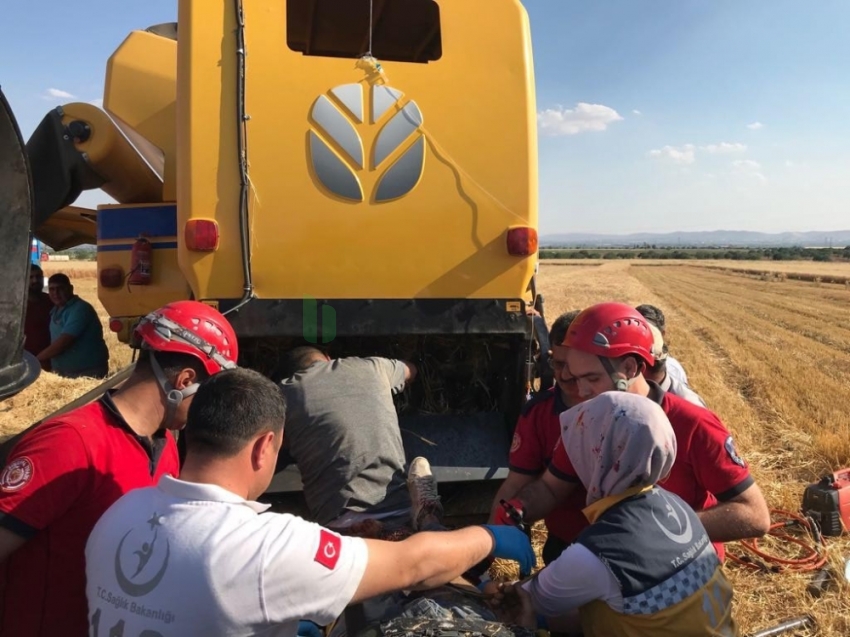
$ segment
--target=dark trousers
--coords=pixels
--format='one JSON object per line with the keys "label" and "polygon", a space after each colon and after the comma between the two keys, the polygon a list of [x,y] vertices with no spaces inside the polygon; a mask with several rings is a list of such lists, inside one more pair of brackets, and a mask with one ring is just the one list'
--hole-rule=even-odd
{"label": "dark trousers", "polygon": [[541,552],[544,563],[547,566],[561,555],[561,553],[571,544],[550,534],[548,536]]}

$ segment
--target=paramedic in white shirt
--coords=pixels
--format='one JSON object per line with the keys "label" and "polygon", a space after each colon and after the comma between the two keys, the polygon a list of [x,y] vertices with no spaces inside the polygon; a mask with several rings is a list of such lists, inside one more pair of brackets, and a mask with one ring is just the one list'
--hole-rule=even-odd
{"label": "paramedic in white shirt", "polygon": [[418,533],[399,543],[346,537],[288,514],[264,513],[269,506],[254,501],[270,484],[283,438],[285,401],[277,386],[256,371],[240,368],[221,372],[201,385],[190,408],[186,430],[187,455],[179,480],[165,475],[157,486],[132,490],[117,501],[96,524],[86,546],[87,594],[92,635],[124,634],[133,637],[201,637],[255,635],[295,637],[300,618],[327,626],[343,613],[346,606],[392,590],[429,588],[446,583],[489,556],[516,559],[527,574],[535,562],[528,537],[514,526],[470,527],[454,531]]}

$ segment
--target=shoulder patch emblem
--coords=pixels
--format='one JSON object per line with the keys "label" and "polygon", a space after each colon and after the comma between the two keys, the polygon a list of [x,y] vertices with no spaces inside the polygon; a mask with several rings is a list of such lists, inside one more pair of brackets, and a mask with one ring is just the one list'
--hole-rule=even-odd
{"label": "shoulder patch emblem", "polygon": [[730,434],[727,438],[724,445],[727,453],[733,462],[737,464],[742,467],[747,467],[745,462],[738,454],[734,442],[733,438]]}
{"label": "shoulder patch emblem", "polygon": [[519,433],[514,433],[510,450],[511,453],[516,452],[520,448],[521,444],[521,438]]}
{"label": "shoulder patch emblem", "polygon": [[341,537],[324,529],[320,529],[319,546],[313,560],[330,570],[334,569],[339,559],[341,548]]}
{"label": "shoulder patch emblem", "polygon": [[15,459],[7,465],[0,476],[0,489],[6,492],[14,492],[20,490],[30,482],[34,472],[34,468],[31,460],[27,457],[23,456]]}

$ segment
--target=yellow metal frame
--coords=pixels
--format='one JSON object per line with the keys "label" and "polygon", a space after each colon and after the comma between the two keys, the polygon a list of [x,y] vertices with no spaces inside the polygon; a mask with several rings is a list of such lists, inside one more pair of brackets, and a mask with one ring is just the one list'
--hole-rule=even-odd
{"label": "yellow metal frame", "polygon": [[[370,61],[304,55],[287,47],[286,1],[253,0],[244,4],[244,35],[247,60],[244,82],[249,186],[248,225],[253,293],[259,299],[344,299],[491,298],[531,300],[529,285],[538,257],[508,255],[505,236],[510,227],[538,225],[536,105],[530,31],[527,13],[519,0],[439,0],[442,56],[425,64],[377,60],[381,71]],[[240,236],[240,188],[237,99],[238,75],[236,0],[179,0],[179,41],[142,31],[132,32],[109,59],[103,112],[89,105],[68,105],[67,115],[93,121],[96,135],[78,147],[106,179],[121,204],[177,202],[177,250],[158,250],[153,286],[101,290],[101,298],[112,316],[137,316],[167,301],[190,297],[211,301],[241,298],[244,285]],[[347,166],[367,196],[356,203],[331,193],[315,170],[311,135],[318,135],[338,160]],[[424,139],[423,164],[415,186],[391,201],[375,202],[376,184],[417,139]],[[414,102],[423,119],[414,132],[376,167],[371,162],[380,131],[406,106]],[[363,145],[364,165],[354,164],[313,114],[319,98],[327,100]],[[353,83],[362,87],[364,115],[369,113],[373,86],[390,87],[401,96],[376,122],[367,115],[359,122],[333,89]],[[184,244],[183,229],[190,219],[215,219],[221,233],[216,252],[193,252]],[[101,251],[98,267],[129,267],[129,251]],[[155,167],[150,154],[156,152],[162,165]]]}
{"label": "yellow metal frame", "polygon": [[[527,14],[518,0],[440,0],[443,53],[441,59],[424,65],[382,61],[384,82],[405,94],[397,108],[412,98],[421,109],[427,145],[424,170],[418,185],[405,197],[380,205],[352,204],[327,195],[312,173],[308,138],[313,122],[308,118],[314,101],[337,86],[358,82],[369,88],[369,76],[354,60],[305,56],[287,48],[285,2],[260,0],[245,4],[244,23],[247,55],[246,98],[250,199],[251,264],[258,298],[300,298],[306,294],[326,298],[489,298],[525,296],[537,256],[520,258],[507,256],[504,236],[509,225],[537,226],[537,138],[531,44]],[[178,262],[200,298],[239,298],[243,284],[238,218],[239,188],[237,133],[237,61],[234,5],[226,1],[211,12],[209,0],[182,0],[179,5],[180,45],[178,52],[178,224],[200,217],[218,220],[222,242],[216,254],[192,253],[181,243]],[[379,128],[368,123],[356,127],[365,147],[371,148]],[[368,191],[376,179],[366,168],[357,174]]]}

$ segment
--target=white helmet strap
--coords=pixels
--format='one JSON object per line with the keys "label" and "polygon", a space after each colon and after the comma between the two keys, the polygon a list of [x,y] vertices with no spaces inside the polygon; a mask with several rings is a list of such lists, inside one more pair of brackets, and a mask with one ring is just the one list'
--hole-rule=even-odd
{"label": "white helmet strap", "polygon": [[150,358],[152,370],[159,385],[165,396],[166,410],[164,421],[166,425],[170,423],[174,417],[177,409],[183,401],[196,393],[200,384],[196,382],[182,389],[175,388],[165,375],[164,371],[156,358],[154,351],[150,350]]}
{"label": "white helmet strap", "polygon": [[599,355],[598,357],[613,383],[617,391],[625,392],[631,387],[636,380],[637,377],[629,379],[620,377],[612,364],[610,359]]}

